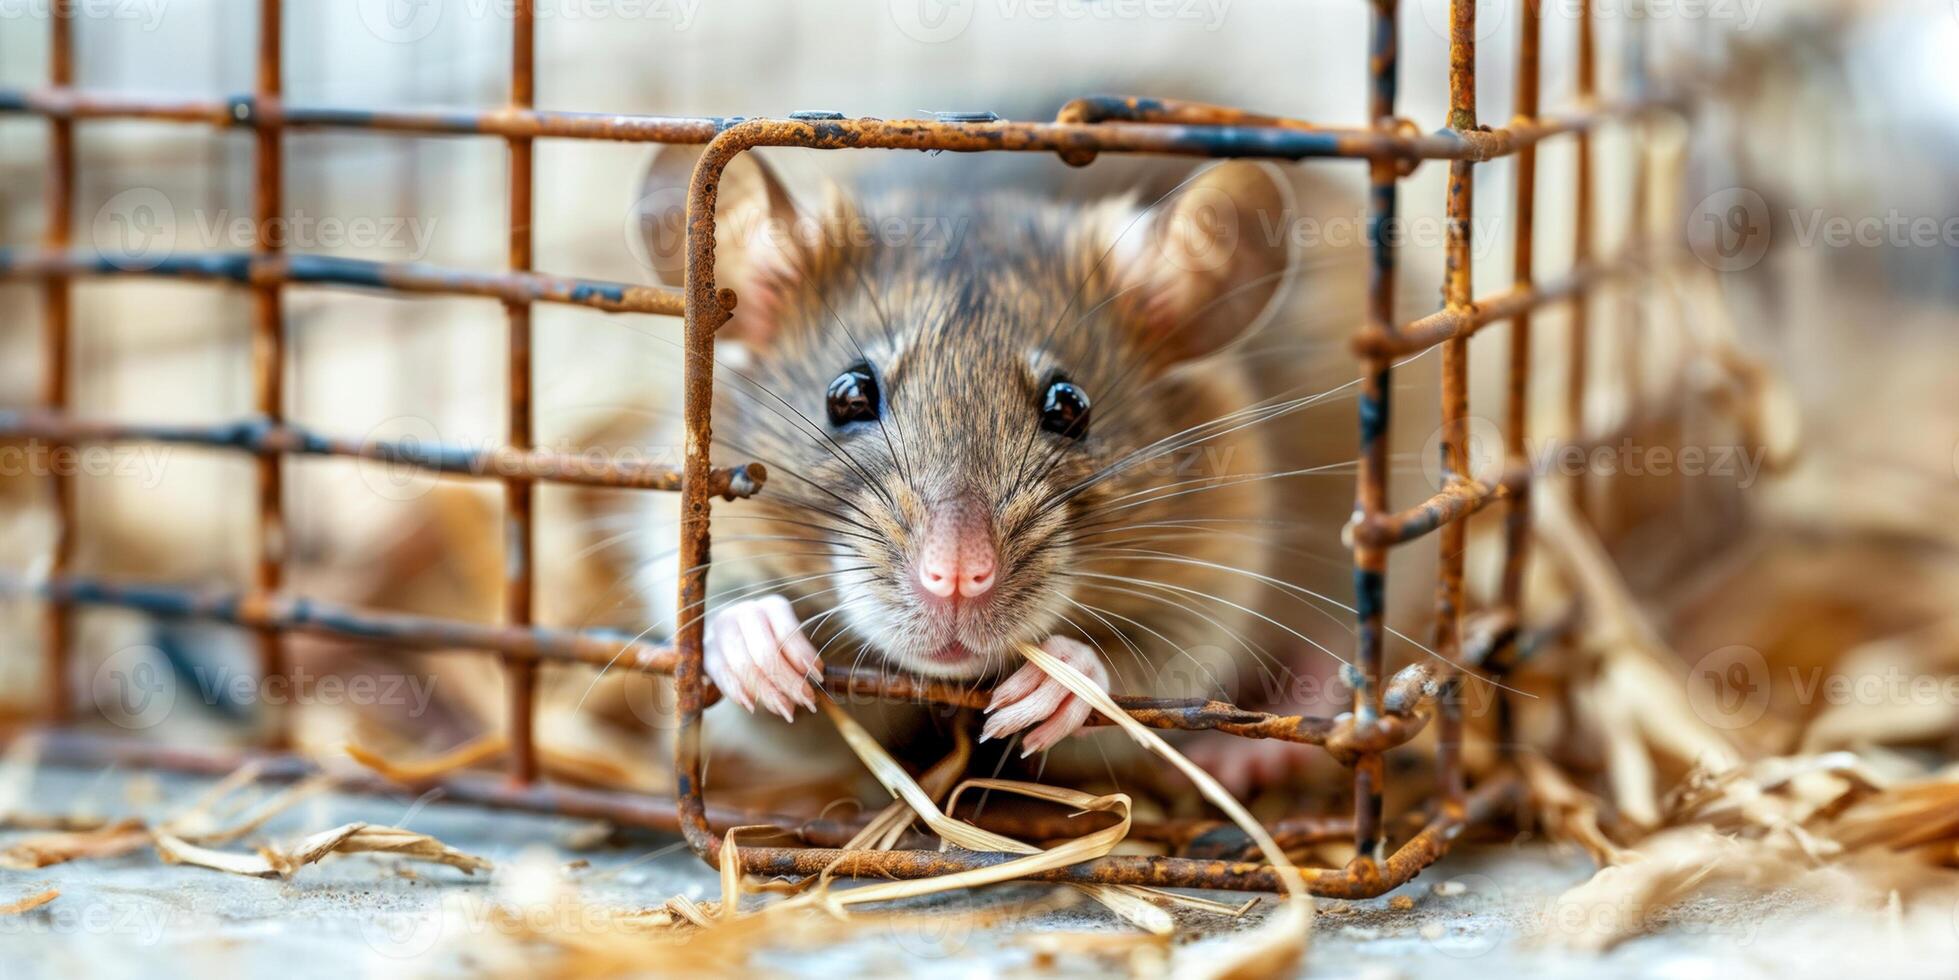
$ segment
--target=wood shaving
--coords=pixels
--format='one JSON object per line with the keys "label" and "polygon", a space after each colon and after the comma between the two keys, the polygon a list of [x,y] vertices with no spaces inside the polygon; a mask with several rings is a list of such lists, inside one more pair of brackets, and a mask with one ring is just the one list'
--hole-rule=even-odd
{"label": "wood shaving", "polygon": [[392,827],[381,827],[355,822],[309,836],[287,849],[263,847],[255,854],[219,851],[189,843],[160,830],[155,833],[156,850],[167,862],[188,864],[241,875],[268,878],[289,878],[302,867],[319,862],[330,854],[375,852],[451,866],[470,874],[492,868],[488,860],[455,850],[428,835]]}
{"label": "wood shaving", "polygon": [[471,768],[501,757],[508,749],[507,739],[499,734],[487,735],[430,758],[418,760],[391,760],[357,744],[347,744],[345,752],[358,763],[391,781],[411,786],[429,783],[460,770]]}
{"label": "wood shaving", "polygon": [[10,916],[19,915],[48,904],[57,899],[61,895],[58,890],[49,889],[41,893],[25,897],[11,903],[0,905],[0,916]]}

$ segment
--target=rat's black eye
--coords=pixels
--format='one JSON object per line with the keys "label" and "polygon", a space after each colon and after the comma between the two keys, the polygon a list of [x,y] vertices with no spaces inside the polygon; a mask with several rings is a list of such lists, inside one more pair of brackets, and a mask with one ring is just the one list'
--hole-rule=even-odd
{"label": "rat's black eye", "polygon": [[1065,378],[1057,378],[1050,382],[1043,396],[1041,411],[1041,424],[1043,429],[1079,440],[1087,434],[1090,418],[1090,399],[1082,388]]}
{"label": "rat's black eye", "polygon": [[827,389],[827,408],[829,420],[833,426],[841,427],[853,422],[878,420],[881,405],[877,383],[867,363],[860,363],[847,369],[830,383]]}

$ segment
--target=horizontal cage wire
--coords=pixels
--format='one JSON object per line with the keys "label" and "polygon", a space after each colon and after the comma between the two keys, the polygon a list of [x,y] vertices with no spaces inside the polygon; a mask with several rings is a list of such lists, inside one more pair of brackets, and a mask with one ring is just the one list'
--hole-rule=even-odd
{"label": "horizontal cage wire", "polygon": [[[911,832],[894,851],[843,851],[861,821],[799,818],[710,807],[702,796],[701,711],[717,696],[702,675],[702,619],[688,617],[667,646],[604,631],[549,628],[532,624],[532,491],[539,481],[681,494],[680,609],[705,601],[711,501],[767,492],[760,463],[713,467],[708,454],[714,335],[739,298],[715,282],[714,200],[722,168],[753,147],[1051,153],[1078,167],[1105,153],[1367,161],[1373,232],[1395,220],[1400,182],[1425,160],[1448,162],[1443,308],[1405,323],[1394,318],[1395,249],[1389,235],[1373,233],[1367,315],[1351,341],[1360,366],[1360,457],[1351,537],[1358,633],[1352,711],[1333,718],[1276,715],[1209,700],[1115,699],[1138,722],[1161,729],[1205,730],[1318,745],[1353,772],[1353,813],[1283,819],[1271,827],[1282,845],[1351,839],[1356,855],[1346,868],[1304,871],[1313,893],[1347,898],[1380,895],[1441,857],[1461,831],[1516,806],[1523,790],[1510,775],[1465,786],[1459,689],[1465,669],[1498,676],[1527,652],[1556,643],[1576,614],[1527,630],[1520,616],[1532,476],[1525,447],[1532,313],[1565,304],[1573,317],[1563,410],[1571,448],[1610,444],[1620,432],[1581,437],[1588,359],[1585,298],[1603,285],[1651,273],[1656,258],[1636,231],[1621,255],[1595,260],[1592,133],[1690,109],[1689,99],[1635,82],[1636,100],[1599,102],[1592,9],[1580,5],[1575,114],[1539,115],[1541,10],[1526,0],[1519,33],[1514,117],[1500,129],[1477,123],[1474,2],[1451,0],[1448,126],[1431,134],[1396,116],[1397,0],[1372,0],[1367,127],[1342,129],[1231,108],[1173,100],[1097,97],[1069,102],[1051,123],[975,118],[888,120],[801,113],[787,119],[621,116],[534,109],[534,5],[514,4],[509,104],[489,111],[354,109],[284,104],[281,93],[281,2],[261,0],[255,89],[220,101],[77,91],[72,13],[52,16],[49,87],[0,91],[0,112],[45,117],[51,130],[42,248],[0,251],[0,278],[38,280],[45,294],[46,361],[40,409],[0,412],[0,438],[33,440],[42,451],[94,442],[154,442],[234,449],[257,460],[259,558],[250,588],[230,593],[112,582],[73,574],[75,480],[54,476],[58,537],[47,577],[8,585],[45,600],[49,721],[68,722],[67,662],[75,607],[96,606],[228,623],[254,631],[264,677],[286,671],[282,636],[300,630],[399,648],[468,648],[500,657],[508,681],[512,779],[463,774],[443,781],[458,802],[588,817],[682,833],[704,860],[716,861],[723,829],[772,823],[809,847],[742,847],[740,860],[750,873],[921,877],[990,866],[1015,855],[936,850],[930,836]],[[507,312],[509,425],[504,445],[490,449],[342,438],[284,421],[282,288],[292,285],[496,298]],[[347,607],[285,592],[281,460],[291,455],[350,457],[502,482],[510,542],[501,625]],[[265,230],[282,212],[282,135],[298,128],[501,138],[509,150],[508,270],[500,274],[284,253]],[[151,425],[90,420],[70,413],[70,283],[83,277],[169,276],[237,285],[250,290],[255,415],[217,426]],[[138,266],[71,247],[78,120],[142,119],[245,129],[254,133],[254,246],[247,252],[170,256]],[[685,454],[682,466],[595,460],[533,447],[531,400],[531,305],[539,302],[683,317]],[[532,147],[537,138],[706,145],[688,193],[686,282],[680,290],[548,275],[532,269]],[[675,799],[539,784],[534,732],[535,671],[541,662],[612,665],[676,678]],[[1415,506],[1395,511],[1387,503],[1389,393],[1395,361],[1440,347],[1443,488]],[[1209,856],[1194,844],[1216,821],[1137,822],[1134,836],[1187,848],[1178,857],[1110,856],[1036,876],[1046,881],[1280,891],[1272,868]],[[1383,611],[1387,552],[1435,533],[1440,548],[1434,645],[1441,657],[1385,674]],[[48,746],[50,758],[214,773],[257,758],[269,778],[299,778],[309,764],[282,752],[284,717],[262,753],[195,751],[58,730]],[[1503,470],[1489,483],[1468,473],[1468,340],[1494,323],[1510,323]],[[1514,158],[1514,273],[1510,289],[1474,298],[1469,241],[1474,164]],[[1540,283],[1532,272],[1537,145],[1568,134],[1577,147],[1573,264],[1562,276]],[[1437,797],[1426,810],[1384,819],[1384,756],[1433,725],[1437,728]],[[1466,520],[1499,502],[1505,509],[1502,587],[1494,607],[1471,613],[1462,608]],[[983,708],[988,691],[829,667],[822,681],[830,692]],[[1068,819],[996,813],[983,821],[991,829],[1031,838],[1064,837]],[[1651,205],[1643,186],[1632,195],[1637,217]],[[347,789],[384,791],[388,784],[371,778]]]}

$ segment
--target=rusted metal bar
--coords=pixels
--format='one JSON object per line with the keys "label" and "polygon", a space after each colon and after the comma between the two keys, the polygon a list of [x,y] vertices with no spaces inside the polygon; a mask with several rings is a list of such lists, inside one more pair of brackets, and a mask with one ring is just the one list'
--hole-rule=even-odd
{"label": "rusted metal bar", "polygon": [[481,110],[459,109],[379,109],[298,105],[260,106],[250,93],[221,99],[159,97],[147,94],[80,91],[63,84],[40,90],[0,89],[0,113],[26,113],[57,119],[135,119],[249,128],[273,125],[289,128],[344,129],[427,135],[550,138],[636,142],[703,143],[740,118],[651,116],[524,110],[509,107]]}
{"label": "rusted metal bar", "polygon": [[[1499,600],[1501,607],[1514,612],[1522,607],[1524,573],[1529,547],[1531,481],[1528,474],[1529,392],[1532,307],[1519,308],[1512,317],[1508,357],[1504,434],[1505,470],[1525,469],[1526,478],[1515,487],[1505,507],[1505,541]],[[1536,147],[1522,148],[1515,161],[1513,265],[1513,292],[1527,294],[1534,291],[1534,238]],[[1514,118],[1527,121],[1539,113],[1541,25],[1541,0],[1524,0],[1521,7]]]}
{"label": "rusted metal bar", "polygon": [[[1359,725],[1370,726],[1381,716],[1387,549],[1356,537],[1353,551],[1356,619],[1356,666],[1348,678],[1353,688],[1353,715]],[[1356,513],[1362,525],[1378,520],[1387,508],[1392,358],[1380,355],[1364,356],[1358,405],[1359,455],[1356,483]],[[1382,336],[1394,330],[1395,256],[1392,245],[1398,205],[1398,170],[1395,159],[1376,158],[1370,161],[1369,224],[1370,270],[1366,330]],[[1382,131],[1393,125],[1398,74],[1398,0],[1373,0],[1370,26],[1368,123]],[[1356,863],[1372,866],[1382,860],[1385,852],[1381,830],[1385,768],[1380,754],[1364,754],[1353,760],[1354,812]]]}
{"label": "rusted metal bar", "polygon": [[629,635],[596,630],[578,631],[543,627],[521,628],[354,607],[291,594],[201,590],[103,580],[73,575],[37,583],[0,577],[0,594],[34,595],[56,604],[106,606],[135,610],[161,618],[212,620],[260,631],[295,631],[407,648],[480,650],[527,660],[546,660],[662,672],[671,670],[672,653],[666,648],[634,640]]}
{"label": "rusted metal bar", "polygon": [[[204,425],[143,424],[73,418],[42,411],[0,411],[0,438],[31,438],[53,443],[148,442],[241,450],[258,454],[283,454],[353,458],[459,476],[539,481],[596,487],[677,491],[680,487],[680,471],[670,464],[609,459],[600,454],[518,449],[510,446],[470,447],[406,440],[352,439],[325,434],[305,427],[257,418]],[[709,492],[724,499],[753,496],[766,483],[767,471],[760,463],[712,469]]]}
{"label": "rusted metal bar", "polygon": [[[284,413],[284,329],[282,296],[277,282],[252,286],[252,330],[253,388],[259,415],[277,425]],[[258,522],[258,555],[253,587],[261,594],[272,594],[281,587],[288,538],[283,515],[283,458],[275,453],[257,456]],[[276,124],[258,128],[254,153],[253,254],[261,257],[281,250],[271,233],[283,210],[282,132]],[[261,0],[255,97],[260,105],[277,105],[282,93],[282,0]],[[259,631],[256,638],[262,677],[282,677],[286,670],[282,634],[270,628]],[[282,710],[269,706],[268,737],[274,745],[284,744],[290,720]]]}
{"label": "rusted metal bar", "polygon": [[[1465,791],[1461,754],[1463,721],[1458,693],[1461,680],[1455,661],[1461,655],[1464,552],[1466,548],[1468,512],[1444,521],[1439,528],[1434,646],[1444,665],[1438,711],[1437,766],[1445,814],[1460,815]],[[1489,497],[1468,473],[1468,336],[1460,334],[1442,343],[1441,392],[1441,471],[1444,489],[1469,488],[1481,499]],[[1446,205],[1445,306],[1468,315],[1473,305],[1471,228],[1473,209],[1472,162],[1450,162]],[[1464,131],[1477,127],[1475,67],[1475,0],[1452,0],[1450,40],[1450,126]]]}
{"label": "rusted metal bar", "polygon": [[[1521,791],[1514,777],[1504,773],[1485,781],[1466,797],[1461,815],[1441,814],[1389,856],[1378,861],[1361,856],[1342,869],[1301,869],[1308,891],[1323,897],[1358,899],[1375,897],[1406,883],[1445,854],[1451,841],[1469,824],[1485,822],[1514,805]],[[805,876],[821,874],[898,879],[926,878],[997,865],[1025,855],[961,851],[853,851],[742,846],[739,857],[745,870],[752,874]],[[1126,884],[1162,887],[1278,892],[1284,887],[1270,866],[1243,862],[1113,855],[1030,876],[1026,879],[1081,884]]]}
{"label": "rusted metal bar", "polygon": [[[321,774],[319,765],[300,755],[165,744],[130,738],[111,738],[68,731],[43,734],[39,759],[44,765],[82,767],[130,767],[217,778],[253,765],[261,782],[291,782]],[[437,801],[608,822],[618,826],[670,832],[678,830],[671,798],[569,786],[516,785],[507,780],[457,772],[441,779]],[[709,807],[709,819],[716,827],[771,825],[815,846],[842,846],[861,828],[861,822]],[[404,786],[374,775],[338,772],[331,774],[334,792],[394,797],[422,788]],[[1185,829],[1171,825],[1161,833],[1167,835]]]}
{"label": "rusted metal bar", "polygon": [[[1061,146],[1022,141],[1026,134],[985,123],[972,125],[956,140],[932,127],[825,120],[750,121],[729,128],[709,144],[695,167],[688,198],[688,249],[685,278],[686,324],[683,375],[688,451],[684,461],[678,606],[683,620],[676,635],[678,703],[681,725],[674,747],[683,832],[704,860],[715,861],[720,842],[700,815],[700,713],[707,700],[701,673],[702,618],[691,611],[704,608],[709,561],[707,476],[710,427],[712,337],[729,313],[713,275],[715,205],[721,172],[736,155],[758,146],[789,145],[821,149],[854,147],[971,150],[1096,149],[1092,142]],[[1356,723],[1365,730],[1379,717],[1381,578],[1385,565],[1385,550],[1363,543],[1356,547],[1360,598],[1363,666],[1356,688]],[[1376,304],[1372,321],[1383,329],[1392,322],[1392,234],[1395,169],[1391,159],[1376,160],[1376,193],[1386,195],[1387,208],[1376,207]],[[1385,446],[1371,425],[1385,426],[1387,362],[1383,359],[1363,391],[1363,474],[1373,453],[1379,493],[1371,503],[1362,499],[1362,514],[1379,514],[1385,507]],[[1356,827],[1371,844],[1361,852],[1379,854],[1381,759],[1365,752],[1355,762],[1359,779]],[[1377,43],[1377,118],[1392,126],[1393,13],[1390,0],[1381,0],[1376,23],[1387,25]]]}
{"label": "rusted metal bar", "polygon": [[1378,547],[1387,547],[1412,541],[1464,519],[1496,501],[1507,497],[1529,479],[1529,466],[1507,469],[1497,482],[1487,485],[1468,479],[1450,482],[1425,501],[1403,511],[1377,514],[1354,525],[1354,541]]}
{"label": "rusted metal bar", "polygon": [[[140,739],[109,737],[64,730],[37,734],[42,765],[97,768],[116,766],[220,778],[252,765],[260,782],[295,782],[324,772],[316,762],[296,754],[169,744]],[[466,772],[447,775],[436,784],[435,801],[606,822],[619,827],[666,832],[679,831],[673,798],[603,789],[541,783],[521,786],[504,779]],[[869,814],[848,818],[743,810],[711,804],[707,808],[709,824],[720,833],[731,827],[771,826],[813,847],[841,847],[863,828]],[[1235,825],[1209,818],[1134,822],[1128,839],[1169,845],[1174,851],[1195,856],[1234,857],[1251,849],[1249,838]],[[1071,838],[1107,823],[1106,816],[1033,813],[998,806],[959,815],[963,820],[1018,839],[1034,842]],[[1338,818],[1302,817],[1277,820],[1267,829],[1283,847],[1326,842],[1352,832],[1349,824]],[[399,784],[372,774],[334,771],[331,784],[335,793],[395,797],[427,788]],[[930,848],[939,845],[936,836],[918,832],[899,842],[905,848]]]}
{"label": "rusted metal bar", "polygon": [[[1566,438],[1577,439],[1587,433],[1585,409],[1589,363],[1590,295],[1582,291],[1573,295],[1568,343],[1565,415]],[[1592,142],[1589,131],[1581,131],[1576,135],[1575,194],[1572,261],[1575,267],[1583,268],[1591,260],[1593,234],[1593,173]],[[1592,0],[1580,0],[1577,43],[1577,97],[1581,107],[1591,105],[1595,95],[1596,63]],[[1572,478],[1572,506],[1583,516],[1588,508],[1590,480],[1582,473]]]}
{"label": "rusted metal bar", "polygon": [[[1346,130],[1221,106],[1163,100],[1099,98],[1072,101],[1054,121],[676,118],[540,112],[533,108],[535,29],[532,0],[515,3],[509,105],[489,111],[288,108],[280,97],[279,0],[262,0],[258,76],[252,95],[218,101],[179,101],[76,92],[61,24],[51,89],[0,92],[0,110],[43,114],[65,135],[75,118],[150,118],[255,130],[255,239],[250,253],[167,257],[140,270],[69,250],[65,199],[39,252],[0,252],[0,276],[41,277],[63,292],[58,319],[52,299],[48,411],[0,416],[0,433],[60,442],[135,439],[243,449],[260,455],[261,559],[252,590],[233,595],[107,583],[63,573],[35,588],[51,600],[56,623],[75,604],[117,605],[158,615],[204,617],[257,629],[272,673],[282,631],[301,630],[404,647],[474,648],[503,656],[510,683],[513,782],[455,781],[453,792],[486,804],[590,815],[620,814],[681,832],[703,858],[717,859],[721,830],[757,816],[709,808],[701,791],[701,711],[718,696],[700,670],[712,497],[752,493],[765,476],[759,466],[720,471],[710,466],[713,341],[735,298],[714,282],[714,207],[721,172],[735,156],[757,146],[1049,152],[1078,165],[1105,151],[1280,159],[1357,156],[1370,160],[1371,300],[1354,346],[1364,362],[1359,406],[1361,441],[1354,554],[1358,631],[1353,711],[1336,719],[1269,715],[1218,702],[1117,698],[1129,715],[1155,728],[1216,731],[1319,745],[1355,771],[1353,818],[1301,821],[1295,831],[1309,839],[1350,831],[1357,853],[1349,868],[1308,872],[1315,893],[1355,897],[1378,894],[1407,880],[1439,856],[1458,832],[1516,797],[1515,780],[1502,775],[1468,791],[1461,766],[1460,667],[1487,663],[1517,640],[1523,507],[1512,503],[1503,597],[1497,609],[1467,618],[1462,607],[1462,554],[1468,517],[1493,501],[1522,499],[1531,476],[1522,441],[1530,311],[1550,301],[1575,300],[1573,371],[1566,407],[1574,442],[1583,431],[1585,293],[1632,266],[1591,261],[1590,130],[1683,103],[1640,91],[1620,105],[1596,102],[1590,2],[1580,24],[1579,112],[1550,120],[1537,115],[1538,12],[1531,3],[1521,51],[1518,112],[1505,129],[1479,129],[1474,106],[1474,3],[1452,0],[1449,127],[1426,135],[1396,116],[1397,0],[1373,0],[1368,125]],[[510,408],[507,446],[484,450],[333,439],[282,423],[280,286],[307,283],[496,297],[507,306]],[[288,453],[345,456],[504,479],[506,499],[505,623],[485,625],[336,606],[278,592],[284,538],[279,506],[280,457]],[[509,145],[509,271],[497,275],[279,253],[267,230],[280,213],[281,132],[293,126],[500,137]],[[73,420],[64,414],[66,279],[125,271],[231,281],[251,287],[257,419],[217,426],[147,426]],[[685,316],[683,390],[687,440],[680,469],[600,463],[534,449],[531,422],[531,305],[537,301]],[[541,138],[708,143],[690,184],[686,279],[683,292],[536,275],[532,270],[533,140]],[[671,650],[613,635],[532,626],[531,497],[535,479],[609,486],[653,486],[682,492],[680,618]],[[531,715],[536,664],[544,660],[674,674],[676,799],[623,801],[525,784],[536,774]],[[1389,391],[1394,358],[1441,344],[1445,486],[1425,503],[1395,514],[1387,506]],[[1396,181],[1422,159],[1451,160],[1444,309],[1397,328],[1394,317]],[[1389,548],[1439,530],[1437,646],[1444,656],[1384,678],[1384,579]],[[1538,288],[1531,273],[1530,225],[1535,143],[1562,133],[1579,134],[1578,260],[1565,278]],[[1466,444],[1468,339],[1483,325],[1513,319],[1506,473],[1489,487],[1469,479]],[[1512,289],[1477,304],[1470,293],[1471,163],[1520,153],[1518,244]],[[1439,717],[1438,771],[1445,791],[1435,818],[1390,855],[1382,815],[1383,753],[1414,738]],[[851,854],[821,849],[744,848],[750,871],[916,876],[996,863],[1011,856],[922,850]],[[1045,875],[1052,880],[1277,889],[1271,870],[1253,864],[1120,856]],[[822,686],[833,693],[976,706],[987,694],[926,681],[830,671]],[[1139,825],[1135,836],[1191,848],[1212,828]],[[72,192],[72,134],[58,139],[51,199]],[[798,840],[823,845],[847,839],[845,822],[794,827]],[[1028,833],[1071,834],[1079,823],[1023,821]]]}
{"label": "rusted metal bar", "polygon": [[[1209,699],[1167,699],[1114,695],[1113,700],[1132,718],[1151,728],[1192,731],[1214,730],[1245,738],[1264,738],[1323,746],[1342,762],[1360,754],[1383,751],[1410,742],[1428,723],[1426,708],[1437,694],[1428,664],[1414,664],[1400,672],[1385,684],[1385,708],[1368,724],[1362,725],[1349,713],[1336,718],[1276,715]],[[991,692],[971,686],[891,675],[853,672],[837,668],[825,669],[825,688],[834,694],[926,702],[981,710],[990,703]],[[1091,727],[1113,724],[1097,712],[1084,723]]]}
{"label": "rusted metal bar", "polygon": [[[1144,121],[1060,122],[889,120],[870,118],[807,121],[819,127],[827,147],[851,146],[967,152],[998,150],[1055,152],[1074,159],[1103,152],[1152,153],[1203,157],[1465,159],[1479,162],[1499,158],[1555,136],[1586,131],[1633,115],[1681,109],[1689,100],[1676,94],[1614,104],[1596,104],[1581,112],[1492,130],[1416,132],[1399,125],[1367,129],[1340,129],[1249,113],[1248,117],[1274,120],[1265,126]],[[513,110],[383,110],[287,107],[242,96],[222,101],[204,100],[171,101],[138,96],[0,89],[0,112],[32,113],[63,118],[134,118],[254,127],[322,127],[434,134],[700,144],[741,125],[790,125],[803,120],[730,117],[664,117]]]}
{"label": "rusted metal bar", "polygon": [[[505,480],[504,608],[506,623],[519,628],[529,627],[533,617],[533,557],[536,541],[532,516],[534,483],[515,477]],[[532,447],[532,312],[528,301],[506,299],[508,398],[507,442],[514,451],[529,452]],[[511,780],[519,784],[530,784],[537,775],[535,736],[536,669],[532,662],[507,657],[503,664],[509,707]],[[514,273],[528,272],[533,262],[533,146],[529,137],[508,137],[508,268]],[[510,106],[519,112],[530,108],[534,100],[535,11],[532,0],[517,0],[512,12],[512,73]]]}
{"label": "rusted metal bar", "polygon": [[[66,277],[52,277],[43,285],[44,325],[41,403],[50,411],[65,411],[70,399],[71,284]],[[72,235],[76,162],[72,121],[54,118],[49,127],[49,169],[44,190],[45,226],[42,245],[53,252],[67,249]],[[68,652],[72,622],[70,609],[55,606],[45,609],[42,638],[48,714],[57,723],[67,721],[72,705],[68,674]],[[64,574],[72,562],[75,549],[76,500],[73,480],[50,468],[55,518],[51,556],[51,574]],[[58,88],[74,83],[74,8],[63,5],[50,10],[50,82]]]}
{"label": "rusted metal bar", "polygon": [[285,284],[342,286],[390,292],[491,297],[510,303],[548,302],[601,310],[678,316],[683,309],[678,292],[666,288],[556,276],[525,270],[496,273],[448,269],[417,262],[390,263],[330,256],[213,252],[142,257],[127,257],[61,249],[38,252],[0,249],[0,278],[135,275],[229,282],[267,288]]}
{"label": "rusted metal bar", "polygon": [[1352,340],[1353,349],[1364,356],[1406,357],[1452,340],[1468,338],[1491,324],[1559,302],[1569,301],[1604,282],[1635,270],[1629,256],[1615,262],[1586,264],[1553,281],[1542,285],[1522,284],[1472,302],[1465,306],[1449,306],[1386,332],[1364,330]]}
{"label": "rusted metal bar", "polygon": [[[33,595],[62,606],[88,605],[128,609],[161,618],[207,620],[258,630],[293,631],[409,649],[467,649],[484,651],[525,663],[554,662],[668,675],[676,672],[676,651],[617,631],[486,624],[351,606],[292,595],[203,590],[68,576],[38,583],[0,577],[0,595]],[[1387,684],[1387,710],[1364,728],[1347,715],[1335,718],[1275,715],[1217,701],[1117,696],[1115,702],[1134,718],[1152,728],[1191,731],[1214,730],[1249,738],[1269,738],[1321,746],[1337,758],[1390,749],[1414,739],[1428,722],[1427,706],[1436,694],[1427,664],[1408,667]],[[835,695],[980,708],[989,702],[990,691],[899,676],[858,673],[836,667],[826,669],[823,688]],[[1092,727],[1111,723],[1097,714],[1086,722]],[[718,696],[710,687],[702,697],[710,702]]]}
{"label": "rusted metal bar", "polygon": [[[1642,120],[1631,120],[1632,184],[1624,251],[1636,261],[1646,259],[1652,230],[1649,129]],[[1643,292],[1628,288],[1621,292],[1622,318],[1617,332],[1620,344],[1617,354],[1626,394],[1623,402],[1628,415],[1637,415],[1645,385],[1641,338],[1649,305]],[[1630,89],[1636,93],[1645,89],[1644,40],[1648,22],[1642,0],[1629,0],[1629,20],[1623,35],[1626,42],[1626,70]],[[1630,509],[1625,482],[1610,486],[1613,519],[1619,529],[1638,517]]]}

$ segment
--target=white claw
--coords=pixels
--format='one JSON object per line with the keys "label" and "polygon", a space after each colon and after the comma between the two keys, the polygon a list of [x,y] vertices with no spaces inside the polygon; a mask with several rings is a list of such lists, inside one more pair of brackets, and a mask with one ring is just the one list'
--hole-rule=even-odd
{"label": "white claw", "polygon": [[[987,710],[989,717],[982,731],[981,741],[1010,735],[1031,728],[1023,742],[1022,757],[1048,748],[1081,729],[1091,714],[1090,706],[1032,664],[1026,664],[995,688],[995,695]],[[1108,673],[1096,651],[1082,642],[1053,635],[1041,644],[1042,649],[1081,671],[1106,691],[1109,685]]]}
{"label": "white claw", "polygon": [[814,711],[816,705],[811,679],[819,676],[822,668],[815,648],[801,630],[799,619],[787,599],[776,594],[733,603],[712,616],[706,628],[704,641],[705,671],[726,696],[752,713],[758,705],[788,720],[793,720],[796,704]]}

